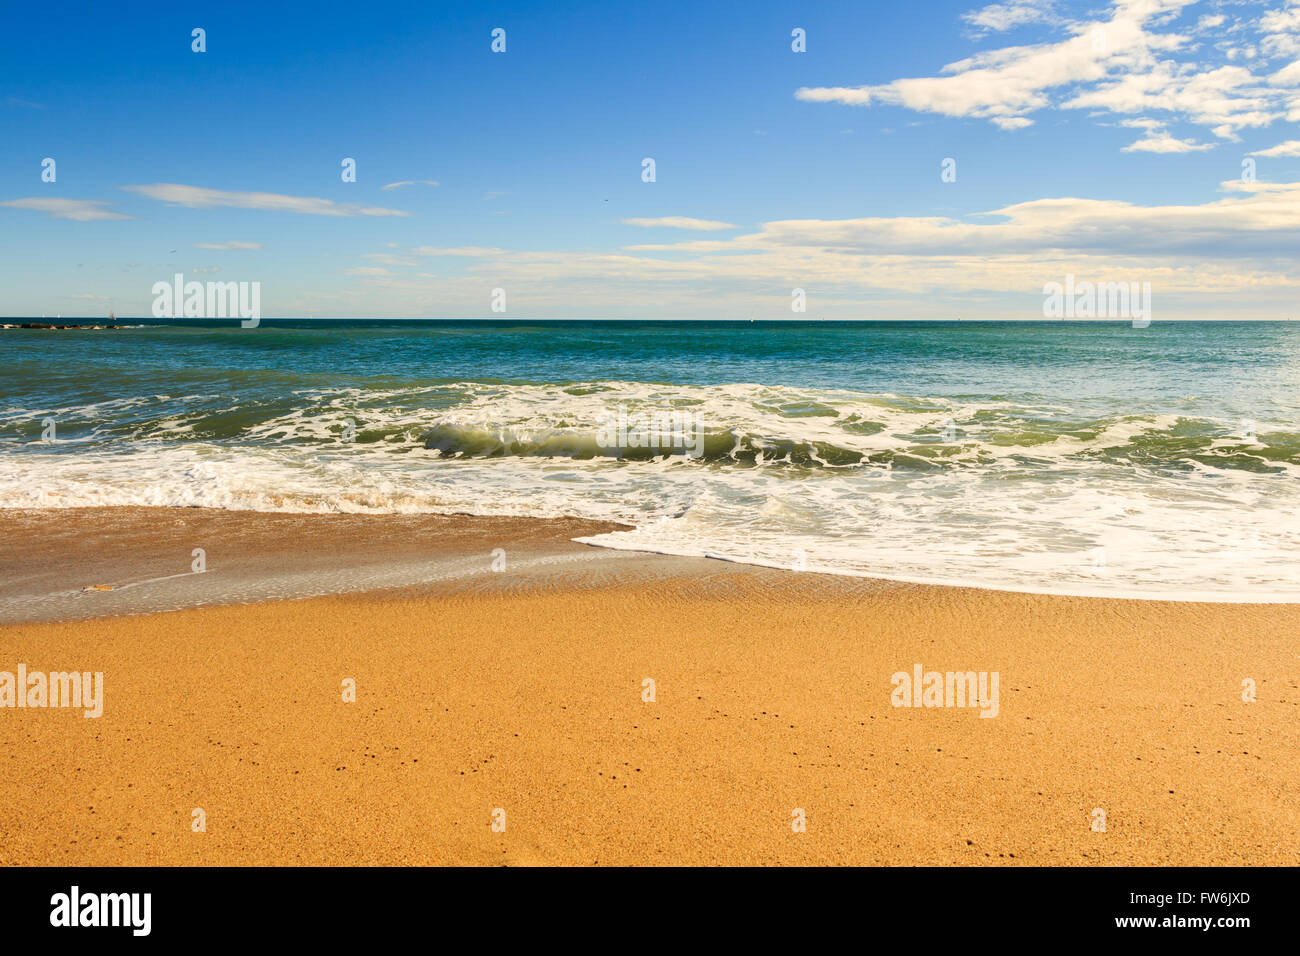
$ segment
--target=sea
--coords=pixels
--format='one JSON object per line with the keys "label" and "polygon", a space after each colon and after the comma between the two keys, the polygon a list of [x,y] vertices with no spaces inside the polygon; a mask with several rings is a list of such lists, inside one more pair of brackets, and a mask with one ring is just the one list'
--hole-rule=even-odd
{"label": "sea", "polygon": [[599,547],[715,558],[813,572],[1035,592],[1149,599],[1288,602],[1300,600],[1300,324],[1251,322],[971,321],[497,321],[264,320],[254,329],[232,321],[133,321],[118,331],[0,331],[0,508],[197,507],[247,511],[573,516],[622,522],[630,529],[580,540]]}

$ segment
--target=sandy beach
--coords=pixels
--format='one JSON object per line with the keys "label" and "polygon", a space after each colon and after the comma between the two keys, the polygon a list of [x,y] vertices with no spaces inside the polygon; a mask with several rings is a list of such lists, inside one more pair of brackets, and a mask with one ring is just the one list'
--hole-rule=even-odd
{"label": "sandy beach", "polygon": [[[597,549],[570,542],[595,523],[458,517],[242,515],[191,508],[4,513],[2,670],[103,672],[103,716],[67,709],[0,708],[0,864],[79,864],[831,864],[942,865],[1295,864],[1300,861],[1300,662],[1295,605],[1194,604],[1048,596],[887,583]],[[998,672],[1001,700],[992,720],[970,707],[893,707],[891,674],[923,670]],[[258,574],[299,574],[276,587],[338,587],[337,574],[350,565],[364,581],[390,582],[421,567],[443,569],[426,581],[360,592],[244,604]],[[168,581],[85,595],[80,587],[164,576],[199,541],[207,543],[209,591],[172,591],[165,600],[182,609],[144,613]],[[126,603],[100,609],[87,601],[115,594]],[[492,550],[505,551],[505,570],[492,571]],[[1258,699],[1242,700],[1248,678]]]}

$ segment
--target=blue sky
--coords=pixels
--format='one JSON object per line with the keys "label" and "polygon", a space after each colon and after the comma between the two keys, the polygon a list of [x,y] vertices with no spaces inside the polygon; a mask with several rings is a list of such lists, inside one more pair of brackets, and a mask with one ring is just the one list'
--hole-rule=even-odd
{"label": "blue sky", "polygon": [[[183,271],[187,278],[260,281],[266,316],[491,317],[492,289],[505,288],[508,317],[791,318],[791,289],[805,289],[808,318],[1040,317],[1043,283],[1074,274],[1081,280],[1150,282],[1156,318],[1282,318],[1299,316],[1295,251],[1300,244],[1300,4],[1137,0],[1090,4],[1016,0],[999,4],[738,3],[398,4],[134,4],[124,9],[87,4],[74,17],[13,5],[0,41],[0,314],[148,315],[153,283]],[[342,158],[357,160],[357,182],[340,181]],[[506,53],[491,52],[491,30],[506,29]],[[206,30],[206,53],[190,50],[194,27]],[[806,53],[791,51],[793,28],[806,30]],[[940,181],[943,159],[956,160],[956,182]],[[655,158],[656,181],[642,182],[642,158]],[[56,181],[41,181],[43,158],[56,160]],[[1254,181],[1241,180],[1244,159],[1256,162]]]}

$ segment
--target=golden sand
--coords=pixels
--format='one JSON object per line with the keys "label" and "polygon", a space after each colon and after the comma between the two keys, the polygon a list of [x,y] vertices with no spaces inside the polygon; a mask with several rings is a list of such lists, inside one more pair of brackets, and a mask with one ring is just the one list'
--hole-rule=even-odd
{"label": "golden sand", "polygon": [[[1298,864],[1300,854],[1300,607],[1194,604],[1060,597],[865,582],[705,562],[650,558],[631,572],[602,576],[484,574],[479,585],[194,609],[132,617],[0,627],[0,668],[103,671],[106,700],[99,720],[72,710],[0,709],[0,864],[997,864]],[[999,714],[984,720],[974,708],[894,708],[890,675],[920,663],[926,670],[999,672]],[[356,702],[343,701],[344,680],[355,680]],[[1243,701],[1244,680],[1254,680],[1257,700]],[[807,832],[794,832],[795,810],[803,810]],[[206,831],[194,832],[194,809],[205,814]],[[1105,832],[1094,830],[1095,808],[1105,812]],[[504,811],[504,833],[491,826],[497,809]]]}

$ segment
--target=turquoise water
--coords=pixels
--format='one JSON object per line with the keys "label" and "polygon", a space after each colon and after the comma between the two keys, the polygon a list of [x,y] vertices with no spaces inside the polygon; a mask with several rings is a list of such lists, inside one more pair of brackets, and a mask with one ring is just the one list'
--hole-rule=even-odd
{"label": "turquoise water", "polygon": [[[1264,600],[1300,595],[1296,557],[1300,525],[1300,326],[1276,323],[1033,323],[267,322],[252,330],[230,323],[160,323],[102,332],[0,331],[0,507],[175,505],[290,511],[409,511],[582,516],[622,520],[636,528],[592,543],[845,573],[1045,591]],[[672,439],[637,425],[653,421],[675,429]]]}

